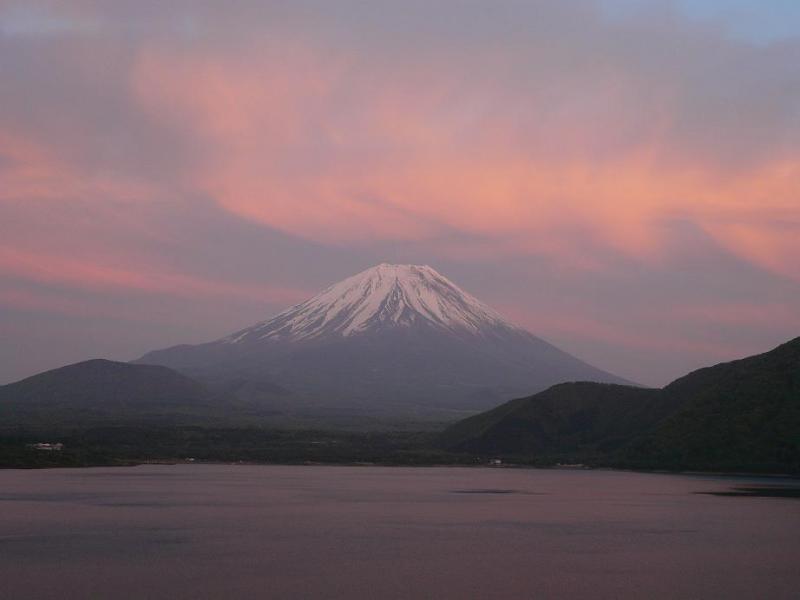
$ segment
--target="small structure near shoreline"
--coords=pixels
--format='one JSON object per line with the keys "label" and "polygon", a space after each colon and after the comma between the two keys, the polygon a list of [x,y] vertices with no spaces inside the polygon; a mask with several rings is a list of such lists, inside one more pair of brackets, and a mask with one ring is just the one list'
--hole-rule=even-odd
{"label": "small structure near shoreline", "polygon": [[49,443],[41,442],[37,443],[27,444],[26,447],[36,450],[43,451],[61,451],[65,448],[63,443]]}

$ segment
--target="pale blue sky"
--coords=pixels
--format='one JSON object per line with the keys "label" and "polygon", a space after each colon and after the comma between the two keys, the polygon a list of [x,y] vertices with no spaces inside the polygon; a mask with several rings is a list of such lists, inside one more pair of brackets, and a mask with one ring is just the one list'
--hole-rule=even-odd
{"label": "pale blue sky", "polygon": [[763,43],[800,36],[800,1],[796,0],[603,0],[606,9],[615,16],[627,16],[671,6],[700,22],[718,23],[724,25],[731,35],[750,42]]}

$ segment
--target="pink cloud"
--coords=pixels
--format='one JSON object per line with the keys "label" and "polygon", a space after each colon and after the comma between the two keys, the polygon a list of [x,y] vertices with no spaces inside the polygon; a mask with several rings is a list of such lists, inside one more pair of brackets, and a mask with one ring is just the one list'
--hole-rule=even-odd
{"label": "pink cloud", "polygon": [[708,232],[725,248],[757,266],[799,279],[796,263],[785,257],[800,254],[800,236],[785,223],[800,222],[800,157],[790,154],[729,168],[682,147],[671,132],[668,99],[656,109],[657,120],[595,161],[587,152],[626,123],[629,112],[642,102],[632,78],[618,68],[579,85],[584,93],[599,96],[598,103],[568,103],[556,111],[545,109],[543,94],[529,90],[512,99],[500,85],[478,86],[461,75],[408,64],[402,72],[377,72],[347,53],[324,54],[311,46],[275,41],[269,46],[239,47],[235,53],[207,56],[152,48],[141,55],[132,83],[143,104],[169,126],[178,127],[198,141],[198,160],[182,177],[187,188],[207,193],[233,213],[299,236],[328,243],[362,243],[377,240],[430,240],[452,230],[483,238],[488,253],[535,253],[578,264],[590,242],[640,260],[662,260],[667,249],[660,224],[667,219],[687,219]]}
{"label": "pink cloud", "polygon": [[184,274],[161,271],[145,266],[127,267],[104,263],[100,260],[88,261],[50,254],[23,252],[11,248],[0,246],[0,272],[25,280],[47,283],[60,283],[85,289],[108,290],[125,290],[190,298],[200,296],[232,296],[267,302],[290,304],[301,300],[308,296],[308,291],[274,286],[213,281]]}

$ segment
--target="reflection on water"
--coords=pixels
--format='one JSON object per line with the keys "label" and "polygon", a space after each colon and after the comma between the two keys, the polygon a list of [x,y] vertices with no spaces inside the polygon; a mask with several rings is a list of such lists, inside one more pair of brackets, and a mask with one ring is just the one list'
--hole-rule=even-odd
{"label": "reflection on water", "polygon": [[590,471],[469,468],[314,467],[185,465],[105,469],[26,471],[0,471],[0,598],[79,598],[554,598],[575,597],[608,598],[794,598],[800,586],[800,508],[797,481]]}
{"label": "reflection on water", "polygon": [[718,496],[745,497],[764,497],[787,498],[796,498],[800,499],[800,487],[795,487],[788,485],[760,485],[756,486],[735,486],[729,490],[702,492],[700,493]]}
{"label": "reflection on water", "polygon": [[482,489],[474,489],[452,490],[452,493],[465,494],[505,494],[520,493],[519,491],[510,489]]}

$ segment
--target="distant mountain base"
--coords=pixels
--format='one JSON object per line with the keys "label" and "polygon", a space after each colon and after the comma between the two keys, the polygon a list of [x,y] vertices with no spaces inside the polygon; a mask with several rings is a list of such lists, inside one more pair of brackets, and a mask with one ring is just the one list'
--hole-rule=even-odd
{"label": "distant mountain base", "polygon": [[322,429],[350,431],[411,431],[436,429],[477,412],[409,404],[393,406],[372,406],[343,401],[332,407],[325,401],[297,397],[274,385],[256,380],[201,383],[166,367],[93,359],[38,374],[15,383],[0,387],[0,432],[65,432],[110,426],[159,427],[179,427],[183,426],[288,429]]}

